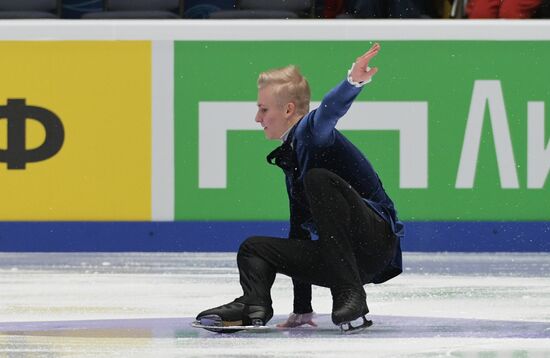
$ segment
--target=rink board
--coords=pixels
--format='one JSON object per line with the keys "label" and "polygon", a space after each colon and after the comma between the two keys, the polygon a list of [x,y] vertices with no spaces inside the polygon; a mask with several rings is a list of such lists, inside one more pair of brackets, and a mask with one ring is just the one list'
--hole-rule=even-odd
{"label": "rink board", "polygon": [[[277,237],[286,237],[289,225],[285,222],[100,222],[0,222],[0,243],[1,251],[10,252],[124,252],[128,251],[175,252],[236,252],[241,244],[247,237],[261,235]],[[407,251],[432,252],[446,251],[457,252],[550,252],[550,224],[546,222],[411,222],[406,224],[406,237],[402,242],[402,250]]]}
{"label": "rink board", "polygon": [[[0,94],[0,106],[15,98],[25,98],[28,104],[54,111],[65,127],[65,143],[58,154],[20,170],[11,170],[1,162],[0,251],[235,251],[245,238],[252,235],[286,236],[288,205],[281,172],[265,163],[265,156],[277,143],[266,141],[254,118],[256,95],[255,81],[259,71],[292,63],[299,65],[311,83],[313,107],[317,105],[325,93],[342,78],[354,57],[374,42],[381,42],[383,50],[376,59],[380,71],[337,127],[370,157],[407,228],[404,250],[422,251],[548,251],[550,213],[547,175],[550,168],[546,80],[550,75],[550,25],[501,21],[418,21],[412,22],[288,21],[133,21],[129,22],[9,21],[0,24],[4,87]],[[27,148],[38,147],[45,136],[39,121],[28,121]],[[6,119],[0,117],[0,150],[8,146]]]}

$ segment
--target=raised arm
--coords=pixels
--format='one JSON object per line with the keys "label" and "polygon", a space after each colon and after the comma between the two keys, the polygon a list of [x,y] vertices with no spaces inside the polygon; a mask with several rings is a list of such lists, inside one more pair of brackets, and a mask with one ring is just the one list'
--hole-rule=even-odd
{"label": "raised arm", "polygon": [[348,76],[347,80],[342,82],[325,95],[320,105],[309,119],[308,125],[314,136],[316,144],[326,143],[330,138],[332,132],[340,118],[346,114],[354,100],[360,92],[362,86],[370,82],[373,76],[378,72],[378,67],[370,68],[369,63],[372,58],[377,55],[380,49],[380,45],[376,43],[366,52],[357,58],[348,72]]}

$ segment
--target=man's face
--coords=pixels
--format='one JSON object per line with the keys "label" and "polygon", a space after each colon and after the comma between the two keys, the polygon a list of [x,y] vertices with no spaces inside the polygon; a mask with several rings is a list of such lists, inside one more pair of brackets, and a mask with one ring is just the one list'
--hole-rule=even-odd
{"label": "man's face", "polygon": [[266,86],[258,90],[258,109],[255,120],[256,122],[261,124],[267,139],[280,139],[288,128],[289,124],[290,113],[285,109],[286,105],[282,105],[276,100],[272,86]]}

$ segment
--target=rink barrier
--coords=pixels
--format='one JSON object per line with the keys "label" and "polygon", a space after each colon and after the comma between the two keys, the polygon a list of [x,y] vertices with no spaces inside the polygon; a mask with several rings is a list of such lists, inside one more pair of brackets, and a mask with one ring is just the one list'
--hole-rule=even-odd
{"label": "rink barrier", "polygon": [[[258,235],[280,237],[287,237],[287,222],[273,222],[0,222],[0,251],[5,252],[236,252],[240,244],[248,237]],[[413,252],[550,252],[550,223],[546,222],[408,222],[406,226],[406,238],[402,242],[403,251]]]}
{"label": "rink barrier", "polygon": [[[286,223],[281,221],[289,216],[281,173],[265,164],[265,154],[273,149],[252,119],[255,111],[255,78],[259,70],[297,60],[315,83],[315,91],[327,89],[341,79],[354,55],[372,41],[381,41],[386,55],[378,78],[353,107],[342,126],[359,146],[364,145],[397,205],[401,218],[408,223],[403,248],[407,251],[549,251],[550,241],[547,180],[550,164],[547,86],[550,33],[550,22],[485,21],[312,21],[183,21],[4,21],[0,22],[0,39],[4,55],[2,105],[26,98],[26,105],[49,111],[63,119],[68,149],[42,166],[31,162],[29,171],[0,169],[0,191],[3,201],[0,226],[0,251],[235,251],[244,238],[256,234],[286,236]],[[387,128],[384,114],[401,112],[418,115],[416,126]],[[223,128],[215,119],[221,108],[245,123]],[[356,110],[362,108],[372,114],[379,110],[378,122],[365,126]],[[499,109],[494,116],[497,130],[487,131],[490,122],[479,113],[490,111],[487,107]],[[212,58],[224,79],[214,78],[199,66],[209,66]],[[331,59],[330,65],[310,60],[316,51]],[[225,133],[219,141],[209,130],[211,125]],[[411,150],[402,150],[399,141],[407,136]],[[421,150],[416,160],[398,160],[403,155],[412,155]],[[102,137],[102,145],[90,144],[87,140]],[[1,135],[0,150],[6,147],[5,135]],[[90,98],[103,105],[89,106]],[[222,62],[215,54],[225,50]],[[199,141],[202,127],[208,135]],[[524,66],[522,73],[508,69]],[[40,134],[33,130],[36,146]],[[509,47],[508,56],[497,56]],[[414,170],[399,167],[412,163]],[[236,92],[232,83],[243,84]],[[431,85],[416,86],[419,80]],[[74,70],[79,76],[63,74]],[[464,131],[469,122],[474,130]],[[430,97],[420,91],[430,89]],[[433,70],[444,69],[444,75]]]}

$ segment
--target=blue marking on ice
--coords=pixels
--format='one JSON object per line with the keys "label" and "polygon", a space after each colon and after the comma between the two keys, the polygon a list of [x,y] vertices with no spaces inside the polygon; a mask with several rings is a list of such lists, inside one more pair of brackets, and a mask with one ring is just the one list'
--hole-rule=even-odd
{"label": "blue marking on ice", "polygon": [[[368,319],[373,320],[374,324],[360,335],[350,337],[395,338],[429,338],[438,337],[483,338],[517,338],[550,339],[550,322],[517,321],[428,317],[393,316],[385,315],[367,315]],[[0,323],[0,334],[7,335],[56,336],[85,337],[90,335],[117,338],[133,337],[137,331],[152,338],[168,338],[189,337],[194,335],[206,337],[218,335],[189,326],[195,319],[190,317],[177,318],[114,319],[106,320],[86,320],[35,322],[12,322]],[[340,329],[330,321],[330,314],[318,315],[316,322],[319,328],[313,328],[306,326],[293,329],[261,331],[261,336],[315,336],[340,335]],[[234,334],[237,337],[259,337],[257,332],[250,332],[242,331]],[[284,321],[287,316],[277,315],[271,320],[270,324]]]}

